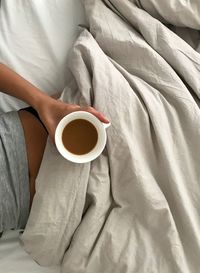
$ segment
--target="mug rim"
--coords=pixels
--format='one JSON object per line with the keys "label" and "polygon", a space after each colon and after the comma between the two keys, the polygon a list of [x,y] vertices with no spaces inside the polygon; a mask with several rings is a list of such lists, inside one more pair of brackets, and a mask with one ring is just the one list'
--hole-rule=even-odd
{"label": "mug rim", "polygon": [[[55,142],[57,149],[62,156],[66,159],[72,162],[77,163],[86,163],[91,161],[97,158],[102,152],[105,147],[107,139],[107,135],[106,130],[103,124],[96,116],[89,112],[85,111],[75,111],[68,114],[61,119],[56,128],[55,135]],[[93,149],[87,153],[82,155],[77,155],[72,153],[67,150],[63,144],[62,139],[62,133],[64,129],[71,121],[72,121],[77,119],[84,119],[92,123],[93,125],[96,129],[98,134],[98,138],[97,143]]]}

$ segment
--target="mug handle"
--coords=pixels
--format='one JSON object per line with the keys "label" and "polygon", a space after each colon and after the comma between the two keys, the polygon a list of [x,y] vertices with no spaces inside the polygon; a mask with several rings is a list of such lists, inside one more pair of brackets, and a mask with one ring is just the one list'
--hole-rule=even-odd
{"label": "mug handle", "polygon": [[105,129],[108,129],[106,128],[110,127],[111,123],[110,122],[108,123],[102,123]]}

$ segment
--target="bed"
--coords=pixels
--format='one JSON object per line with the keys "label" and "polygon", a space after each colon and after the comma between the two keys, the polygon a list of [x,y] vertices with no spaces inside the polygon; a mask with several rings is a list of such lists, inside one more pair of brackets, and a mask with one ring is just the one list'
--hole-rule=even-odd
{"label": "bed", "polygon": [[48,141],[36,185],[36,193],[27,226],[22,236],[22,241],[25,249],[41,265],[52,265],[61,264],[61,273],[114,273],[144,273],[148,272],[159,273],[199,273],[200,240],[199,236],[200,224],[200,167],[200,88],[200,58],[199,51],[200,5],[198,0],[185,1],[181,0],[162,1],[158,0],[83,0],[89,27],[81,32],[70,54],[68,64],[70,76],[61,97],[63,101],[81,104],[89,104],[105,114],[111,120],[111,126],[107,129],[108,139],[106,148],[100,157],[88,164],[73,164],[63,159],[52,144]]}
{"label": "bed", "polygon": [[[68,53],[80,31],[79,24],[84,24],[85,20],[83,6],[79,0],[53,0],[47,1],[27,0],[1,0],[0,3],[0,62],[5,63],[38,87],[45,92],[51,95],[62,91],[66,84],[66,66]],[[17,272],[24,273],[30,272],[54,273],[59,272],[59,266],[55,266],[51,268],[44,268],[37,264],[24,250],[20,243],[19,236],[19,232],[12,231],[4,234],[0,241],[0,272],[8,273]],[[23,102],[0,93],[0,111],[6,112],[12,110],[17,110],[25,105]]]}
{"label": "bed", "polygon": [[[144,273],[148,272],[159,273],[199,273],[200,239],[199,235],[200,225],[200,167],[200,76],[200,41],[199,37],[200,23],[200,5],[198,0],[185,1],[181,0],[160,1],[156,0],[83,0],[88,24],[81,32],[67,58],[67,80],[62,82],[60,89],[65,86],[60,99],[64,101],[84,105],[91,105],[106,115],[112,123],[107,131],[108,137],[106,148],[96,160],[86,164],[74,164],[61,157],[51,141],[47,142],[40,170],[36,182],[36,192],[27,225],[20,239],[20,243],[33,260],[42,266],[60,266],[61,273]],[[55,52],[51,50],[51,56],[55,63]],[[55,87],[50,84],[48,91],[53,92]],[[44,84],[40,78],[40,88]]]}

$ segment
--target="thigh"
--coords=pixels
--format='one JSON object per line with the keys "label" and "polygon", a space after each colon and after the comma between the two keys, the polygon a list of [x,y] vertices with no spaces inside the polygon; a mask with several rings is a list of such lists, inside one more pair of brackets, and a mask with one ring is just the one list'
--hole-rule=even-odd
{"label": "thigh", "polygon": [[47,133],[42,125],[38,119],[32,114],[24,110],[20,110],[18,113],[21,121],[24,132],[26,146],[28,163],[29,169],[29,176],[30,192],[31,202],[32,204],[32,200],[35,193],[35,180],[37,176],[39,170],[43,155],[46,143],[47,137]]}

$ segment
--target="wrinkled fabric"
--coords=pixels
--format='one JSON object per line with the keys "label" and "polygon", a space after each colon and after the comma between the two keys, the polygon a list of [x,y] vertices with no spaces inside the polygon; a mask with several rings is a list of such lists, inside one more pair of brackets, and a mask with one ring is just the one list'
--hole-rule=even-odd
{"label": "wrinkled fabric", "polygon": [[[103,273],[137,273],[153,272],[158,273],[195,273],[199,271],[200,241],[199,233],[200,227],[200,167],[200,112],[199,108],[200,90],[200,56],[198,52],[152,14],[137,3],[142,1],[114,0],[107,1],[85,0],[84,3],[89,24],[89,30],[84,30],[74,45],[69,62],[68,84],[62,95],[63,101],[93,106],[111,120],[112,125],[107,129],[108,141],[104,154],[89,164],[73,164],[63,159],[52,144],[48,142],[36,186],[36,194],[28,224],[22,238],[25,248],[35,260],[44,265],[62,263],[62,273]],[[198,14],[196,7],[184,20],[186,26],[191,27],[193,13]],[[166,4],[162,5],[160,0],[151,0],[150,3],[157,3],[164,13]],[[178,1],[171,16],[175,16],[182,1]],[[193,7],[186,4],[185,9]]]}

